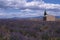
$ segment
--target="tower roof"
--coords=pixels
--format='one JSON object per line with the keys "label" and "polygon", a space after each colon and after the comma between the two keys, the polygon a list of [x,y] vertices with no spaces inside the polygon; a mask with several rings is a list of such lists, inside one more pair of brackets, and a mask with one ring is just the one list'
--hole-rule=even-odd
{"label": "tower roof", "polygon": [[44,12],[44,15],[47,15],[46,9]]}

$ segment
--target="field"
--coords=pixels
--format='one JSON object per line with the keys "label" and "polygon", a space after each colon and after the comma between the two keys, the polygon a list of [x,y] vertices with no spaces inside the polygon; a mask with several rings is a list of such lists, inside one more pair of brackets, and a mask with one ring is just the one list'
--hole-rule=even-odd
{"label": "field", "polygon": [[50,22],[44,21],[37,21],[31,20],[17,19],[18,20],[14,19],[0,19],[0,40],[60,40],[60,22],[58,21],[51,22],[50,20]]}

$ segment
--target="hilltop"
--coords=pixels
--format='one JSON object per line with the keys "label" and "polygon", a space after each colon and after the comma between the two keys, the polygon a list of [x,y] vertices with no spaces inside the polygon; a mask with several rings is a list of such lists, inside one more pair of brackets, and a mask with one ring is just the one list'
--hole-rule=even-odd
{"label": "hilltop", "polygon": [[19,19],[21,20],[13,19],[3,19],[1,20],[0,21],[0,32],[1,36],[0,34],[0,40],[4,40],[2,39],[7,40],[5,39],[12,40],[44,40],[53,39],[53,38],[57,40],[58,38],[60,40],[60,30],[59,32],[60,28],[60,22],[56,21],[52,22],[54,21],[48,21],[50,22],[46,21],[36,21],[32,20],[34,21],[30,20],[25,20]]}

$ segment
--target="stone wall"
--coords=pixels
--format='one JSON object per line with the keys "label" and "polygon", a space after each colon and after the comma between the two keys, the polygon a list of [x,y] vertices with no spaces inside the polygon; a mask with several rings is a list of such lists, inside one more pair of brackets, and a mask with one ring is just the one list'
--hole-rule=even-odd
{"label": "stone wall", "polygon": [[56,20],[55,16],[49,15],[45,16],[47,17],[46,21],[56,21],[55,18]]}

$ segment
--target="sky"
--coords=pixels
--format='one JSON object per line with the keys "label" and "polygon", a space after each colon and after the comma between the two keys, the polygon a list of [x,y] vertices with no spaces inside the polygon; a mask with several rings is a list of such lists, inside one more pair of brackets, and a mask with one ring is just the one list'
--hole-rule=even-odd
{"label": "sky", "polygon": [[0,18],[9,18],[18,17],[23,18],[32,17],[43,16],[45,9],[47,12],[47,14],[56,16],[60,16],[60,0],[0,0]]}

